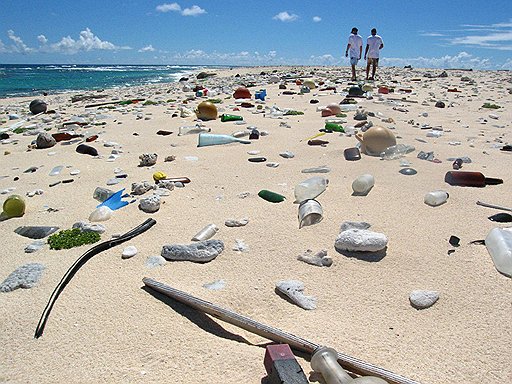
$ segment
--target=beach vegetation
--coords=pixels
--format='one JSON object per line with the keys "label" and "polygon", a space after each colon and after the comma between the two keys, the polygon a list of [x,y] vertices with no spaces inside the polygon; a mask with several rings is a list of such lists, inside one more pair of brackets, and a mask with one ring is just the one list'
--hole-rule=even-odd
{"label": "beach vegetation", "polygon": [[74,248],[86,244],[91,244],[96,242],[100,240],[100,236],[97,232],[87,231],[83,231],[78,228],[71,228],[73,229],[63,230],[48,237],[48,243],[51,249],[57,250]]}
{"label": "beach vegetation", "polygon": [[495,109],[500,109],[501,107],[501,106],[487,102],[483,104],[482,108]]}
{"label": "beach vegetation", "polygon": [[304,112],[295,110],[289,110],[285,112],[284,115],[304,115]]}

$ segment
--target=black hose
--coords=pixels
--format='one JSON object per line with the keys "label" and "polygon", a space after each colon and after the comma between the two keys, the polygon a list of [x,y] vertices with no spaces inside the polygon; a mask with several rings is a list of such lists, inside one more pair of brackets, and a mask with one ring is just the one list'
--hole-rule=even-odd
{"label": "black hose", "polygon": [[154,219],[148,219],[143,223],[117,238],[106,241],[95,246],[86,252],[70,267],[54,290],[41,316],[35,332],[34,338],[38,338],[42,336],[47,321],[54,304],[65,287],[82,266],[95,255],[131,239],[143,233],[157,223]]}

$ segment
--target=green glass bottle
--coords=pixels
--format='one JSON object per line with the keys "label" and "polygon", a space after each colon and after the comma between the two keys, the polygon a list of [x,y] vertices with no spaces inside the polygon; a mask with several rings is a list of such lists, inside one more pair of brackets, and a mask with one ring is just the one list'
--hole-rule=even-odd
{"label": "green glass bottle", "polygon": [[274,203],[278,203],[284,201],[286,198],[283,196],[274,192],[273,192],[266,190],[261,190],[258,194],[258,196],[267,201]]}
{"label": "green glass bottle", "polygon": [[12,195],[7,198],[3,204],[3,211],[7,217],[20,217],[24,215],[25,211],[25,201],[21,196],[17,195]]}
{"label": "green glass bottle", "polygon": [[341,125],[334,123],[330,122],[326,122],[324,128],[335,132],[339,132],[343,133],[345,132],[343,127]]}
{"label": "green glass bottle", "polygon": [[221,122],[236,121],[244,120],[242,116],[226,114],[222,114],[221,117]]}

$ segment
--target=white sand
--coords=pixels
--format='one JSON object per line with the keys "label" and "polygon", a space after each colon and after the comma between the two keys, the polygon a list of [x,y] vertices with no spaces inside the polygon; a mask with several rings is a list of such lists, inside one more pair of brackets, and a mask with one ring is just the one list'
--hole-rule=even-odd
{"label": "white sand", "polygon": [[[204,123],[215,133],[229,134],[252,125],[270,133],[249,145],[236,144],[197,148],[197,135],[177,136],[178,126],[193,125],[195,117],[174,117],[186,96],[178,84],[105,91],[107,99],[70,103],[70,94],[43,97],[62,117],[46,125],[54,134],[66,118],[86,112],[84,104],[140,97],[163,103],[152,106],[133,105],[104,112],[106,125],[81,128],[80,133],[99,133],[98,141],[91,143],[103,157],[99,159],[75,153],[75,145],[26,150],[35,136],[10,135],[20,142],[1,146],[0,191],[14,186],[20,196],[39,188],[45,193],[27,199],[25,216],[0,222],[3,251],[0,258],[0,282],[19,266],[33,261],[47,266],[38,287],[0,294],[0,381],[12,383],[259,383],[266,374],[263,362],[267,340],[169,301],[161,301],[142,289],[142,278],[148,276],[226,308],[423,383],[501,383],[512,382],[512,280],[497,272],[485,247],[468,243],[485,237],[493,227],[508,225],[491,222],[487,217],[500,211],[475,205],[477,199],[512,208],[511,177],[512,154],[498,149],[511,141],[512,103],[509,72],[449,71],[446,78],[427,78],[425,74],[440,75],[441,70],[379,68],[376,83],[395,87],[395,93],[358,100],[362,108],[395,119],[393,124],[370,117],[375,125],[393,127],[399,143],[414,145],[416,150],[405,157],[418,172],[415,176],[400,175],[400,160],[385,161],[363,154],[361,161],[345,161],[342,150],[357,144],[356,138],[332,133],[319,138],[330,141],[326,147],[308,146],[305,139],[323,129],[324,121],[316,107],[342,101],[350,74],[348,68],[301,68],[276,68],[276,75],[291,74],[329,82],[340,79],[336,92],[315,90],[305,95],[285,95],[260,72],[271,73],[271,68],[231,69],[198,83],[217,90],[225,86],[218,109],[243,116],[248,125],[240,126],[218,120]],[[111,189],[131,188],[131,182],[152,181],[152,173],[163,170],[169,177],[187,176],[192,183],[170,192],[157,214],[143,213],[135,202],[115,212],[101,241],[127,231],[151,217],[158,223],[147,232],[126,243],[97,255],[78,272],[56,303],[42,338],[32,338],[38,321],[50,295],[66,271],[91,245],[58,252],[47,247],[28,255],[22,250],[32,241],[13,233],[21,225],[55,225],[67,230],[77,221],[86,220],[97,204],[91,193],[113,176],[117,167],[129,175]],[[189,244],[193,235],[210,222],[221,228],[215,238],[224,241],[226,250],[210,263],[172,262],[151,270],[144,265],[148,256],[159,255],[164,244]],[[376,263],[350,258],[336,252],[334,244],[341,223],[348,220],[371,222],[372,230],[386,234],[390,240],[385,257]],[[299,229],[293,191],[296,184],[312,176],[300,170],[321,165],[330,166],[328,190],[318,197],[325,214],[321,223]],[[252,92],[265,87],[268,96],[264,105],[303,111],[305,115],[271,119],[245,108],[233,112],[234,100],[229,97],[238,84],[254,81]],[[469,156],[473,162],[462,168],[505,180],[502,185],[479,188],[449,186],[443,175],[453,167],[449,157]],[[306,294],[318,297],[317,308],[307,312],[275,294],[275,283],[286,278],[304,281]],[[409,304],[409,294],[416,289],[437,290],[441,299],[429,309],[417,310]],[[295,259],[306,250],[326,249],[335,262],[328,268],[315,267]],[[352,196],[351,182],[363,172],[375,175],[375,186],[366,197]],[[0,99],[0,110],[26,115],[31,98]],[[450,193],[447,204],[433,208],[423,203],[424,194],[437,188]],[[269,161],[280,162],[278,169],[247,161],[249,150],[259,150]],[[287,201],[275,205],[256,196],[262,188],[286,195]],[[426,138],[427,131],[407,123],[411,120],[443,128],[443,137]],[[157,152],[159,160],[154,168],[138,167],[140,153]],[[102,144],[111,140],[120,144],[123,153],[115,162],[106,162],[111,150]],[[249,218],[248,226],[230,229],[223,224],[227,218]],[[133,259],[121,260],[121,252],[126,245],[135,245],[139,252]],[[418,151],[433,151],[440,164],[415,158]],[[448,256],[450,235],[460,236],[461,246]],[[221,278],[227,285],[215,292],[201,287]],[[243,253],[232,251],[236,239],[243,239],[250,251]],[[312,372],[308,359],[297,357],[308,378]],[[47,175],[55,165],[67,166],[59,177]],[[418,102],[390,105],[386,100],[403,98]],[[504,107],[496,111],[480,108],[487,101]],[[49,187],[49,183],[73,177],[75,182]],[[284,150],[296,154],[292,160],[278,156]],[[348,113],[346,126],[355,124],[353,111]],[[192,109],[205,98],[190,101],[185,105]],[[158,130],[174,131],[170,136],[155,135]],[[438,99],[446,103],[444,110],[433,106]],[[300,91],[293,81],[288,81],[288,90]],[[34,173],[22,173],[31,166],[42,167]],[[176,155],[175,162],[163,162],[167,155]],[[399,88],[412,88],[412,94],[399,93]],[[73,168],[82,171],[77,177],[68,175]],[[461,76],[469,76],[475,83],[461,82]],[[237,196],[246,190],[251,195],[243,200]],[[0,130],[17,122],[3,121]],[[138,110],[150,119],[136,119]],[[187,161],[186,156],[197,156],[199,161]],[[402,113],[392,107],[407,108]],[[460,93],[446,91],[456,87]]]}

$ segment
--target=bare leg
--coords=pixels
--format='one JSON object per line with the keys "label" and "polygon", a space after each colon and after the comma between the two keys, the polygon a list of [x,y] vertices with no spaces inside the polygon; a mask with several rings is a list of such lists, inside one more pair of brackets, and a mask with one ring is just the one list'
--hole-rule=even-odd
{"label": "bare leg", "polygon": [[356,70],[355,65],[353,65],[351,66],[352,72],[352,76],[351,80],[356,80]]}
{"label": "bare leg", "polygon": [[371,66],[370,59],[367,59],[366,75],[366,80],[370,79],[369,78],[370,64]]}

